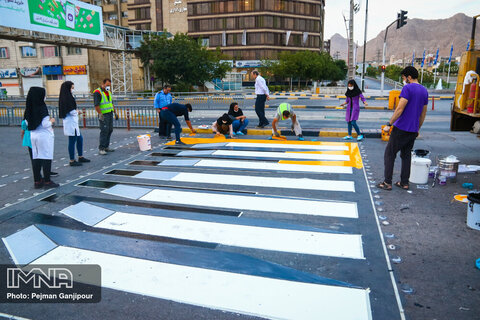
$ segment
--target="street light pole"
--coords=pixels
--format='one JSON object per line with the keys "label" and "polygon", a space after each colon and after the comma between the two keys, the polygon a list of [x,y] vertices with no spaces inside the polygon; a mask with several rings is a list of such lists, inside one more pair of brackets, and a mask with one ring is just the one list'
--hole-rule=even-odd
{"label": "street light pole", "polygon": [[368,12],[368,0],[366,0],[365,22],[364,38],[363,53],[362,73],[361,82],[362,91],[365,92],[365,71],[366,51],[366,46],[367,32]]}
{"label": "street light pole", "polygon": [[[385,33],[383,47],[382,61],[382,65],[385,65],[386,46],[386,41],[388,32],[388,28],[390,27],[397,22],[398,19],[397,19],[391,23],[391,24],[387,26]],[[381,75],[381,97],[383,97],[384,86],[385,72],[382,72]]]}

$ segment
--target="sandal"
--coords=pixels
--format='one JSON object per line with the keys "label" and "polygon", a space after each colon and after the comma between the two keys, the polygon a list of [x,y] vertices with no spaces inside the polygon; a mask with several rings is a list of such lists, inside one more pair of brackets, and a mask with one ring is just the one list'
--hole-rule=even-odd
{"label": "sandal", "polygon": [[384,190],[391,191],[392,189],[392,185],[387,183],[385,182],[386,181],[382,182],[378,184],[377,183],[377,187]]}
{"label": "sandal", "polygon": [[396,186],[404,190],[409,190],[409,185],[407,184],[403,184],[399,181],[398,180],[395,184],[395,186]]}

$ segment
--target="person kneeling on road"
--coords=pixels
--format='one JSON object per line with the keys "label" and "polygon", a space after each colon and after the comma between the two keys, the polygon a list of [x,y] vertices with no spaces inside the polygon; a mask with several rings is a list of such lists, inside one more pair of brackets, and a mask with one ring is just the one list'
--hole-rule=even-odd
{"label": "person kneeling on road", "polygon": [[291,129],[295,134],[299,140],[304,140],[301,127],[293,110],[290,104],[286,103],[282,103],[277,109],[276,116],[272,122],[272,132],[274,136],[279,137],[281,136],[277,131],[277,123],[281,120],[286,120],[290,118],[292,122]]}
{"label": "person kneeling on road", "polygon": [[239,135],[245,135],[247,132],[246,127],[248,126],[249,122],[249,121],[243,113],[236,102],[233,102],[230,106],[228,113],[228,115],[234,118],[232,125],[234,134]]}
{"label": "person kneeling on road", "polygon": [[233,125],[232,127],[233,120],[231,116],[226,113],[223,114],[223,115],[214,122],[212,124],[212,130],[213,132],[216,136],[223,135],[226,137],[230,136],[230,138],[234,138],[233,131]]}
{"label": "person kneeling on road", "polygon": [[169,110],[167,111],[164,110],[165,120],[167,124],[167,136],[171,136],[170,135],[172,124],[175,128],[175,133],[176,139],[175,143],[180,145],[184,145],[180,138],[180,133],[182,132],[182,128],[179,121],[177,117],[183,115],[186,122],[192,133],[196,133],[196,130],[193,128],[189,119],[189,112],[193,111],[191,104],[185,104],[185,105],[177,103],[172,103],[166,106],[165,107]]}

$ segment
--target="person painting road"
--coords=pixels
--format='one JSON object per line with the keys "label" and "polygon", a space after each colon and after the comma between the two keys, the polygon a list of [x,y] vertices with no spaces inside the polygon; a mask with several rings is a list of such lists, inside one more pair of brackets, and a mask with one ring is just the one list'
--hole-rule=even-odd
{"label": "person painting road", "polygon": [[234,118],[232,125],[234,134],[239,135],[245,135],[247,132],[246,127],[248,126],[249,122],[249,121],[243,113],[236,102],[232,102],[230,106],[228,113],[228,115]]}
{"label": "person painting road", "polygon": [[356,122],[358,120],[360,111],[359,100],[361,99],[365,106],[369,106],[367,105],[366,100],[354,79],[350,79],[347,84],[348,88],[345,94],[346,96],[346,102],[340,105],[343,106],[347,105],[346,112],[346,120],[348,124],[348,135],[343,138],[345,140],[352,140],[352,126],[357,133],[357,141],[361,141],[364,137],[361,133],[359,128]]}
{"label": "person painting road", "polygon": [[390,126],[394,125],[384,154],[384,181],[377,185],[380,189],[388,190],[392,190],[392,179],[395,159],[398,152],[400,151],[401,163],[401,180],[395,183],[396,186],[405,190],[409,190],[409,182],[411,163],[411,153],[414,143],[419,131],[422,126],[426,116],[428,101],[428,90],[418,82],[418,70],[411,65],[402,70],[401,74],[403,81],[407,83],[403,88],[400,94],[400,101],[390,120],[384,128],[385,131],[390,131]]}
{"label": "person painting road", "polygon": [[177,103],[173,103],[166,106],[167,110],[161,117],[165,116],[165,120],[167,124],[167,133],[171,132],[171,126],[173,125],[175,129],[175,133],[176,139],[175,144],[184,145],[180,138],[180,133],[182,132],[182,128],[178,119],[176,118],[179,116],[184,116],[185,121],[190,129],[192,133],[196,133],[196,131],[192,126],[189,117],[189,112],[192,112],[192,108],[191,104],[185,104],[185,105]]}
{"label": "person painting road", "polygon": [[224,135],[227,137],[229,134],[230,138],[234,138],[233,123],[233,118],[225,112],[221,117],[216,120],[212,125],[212,129],[213,133],[217,136]]}
{"label": "person painting road", "polygon": [[292,124],[291,125],[291,129],[295,134],[299,140],[304,140],[301,127],[291,105],[287,103],[282,103],[277,109],[276,116],[272,122],[272,134],[277,137],[280,137],[280,135],[277,131],[277,123],[282,120],[291,119]]}

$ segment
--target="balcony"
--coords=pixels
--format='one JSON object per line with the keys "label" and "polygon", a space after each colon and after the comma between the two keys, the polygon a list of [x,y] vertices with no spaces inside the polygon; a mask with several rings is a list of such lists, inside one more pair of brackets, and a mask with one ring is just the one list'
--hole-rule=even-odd
{"label": "balcony", "polygon": [[117,12],[117,4],[107,4],[102,6],[103,10],[104,13]]}

